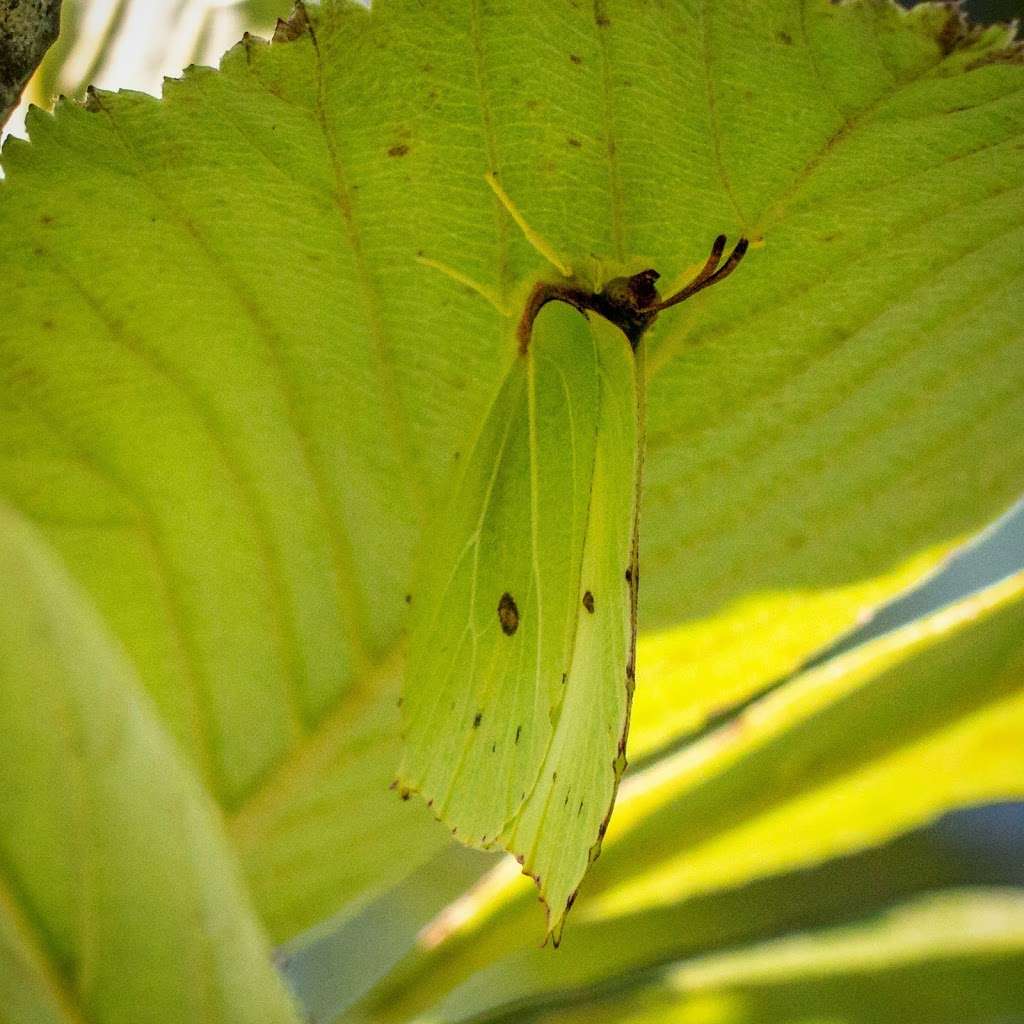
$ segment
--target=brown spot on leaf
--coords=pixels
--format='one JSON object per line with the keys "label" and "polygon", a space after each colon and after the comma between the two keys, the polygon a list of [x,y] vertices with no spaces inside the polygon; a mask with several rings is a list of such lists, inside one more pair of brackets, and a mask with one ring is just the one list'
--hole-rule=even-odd
{"label": "brown spot on leaf", "polygon": [[404,157],[409,151],[409,146],[404,143],[399,143],[390,147],[387,151],[387,155],[390,157]]}
{"label": "brown spot on leaf", "polygon": [[582,63],[582,59],[579,55],[574,53],[569,53],[569,60],[574,64],[579,65]]}
{"label": "brown spot on leaf", "polygon": [[953,52],[962,41],[969,36],[968,25],[961,12],[954,8],[950,8],[945,22],[936,39],[942,53],[945,56]]}
{"label": "brown spot on leaf", "polygon": [[517,746],[520,739],[522,727],[521,725],[518,725],[516,730],[514,742]]}
{"label": "brown spot on leaf", "polygon": [[406,604],[411,604],[412,602],[412,595],[411,593],[407,593],[404,599]]}
{"label": "brown spot on leaf", "polygon": [[571,136],[567,138],[567,143],[570,147],[575,148],[581,148],[582,144],[578,138],[572,137]]}
{"label": "brown spot on leaf", "polygon": [[312,31],[304,3],[296,2],[294,10],[288,19],[278,19],[272,41],[276,43],[292,42],[300,37],[307,31]]}
{"label": "brown spot on leaf", "polygon": [[787,31],[781,31],[777,33],[777,39],[783,44],[788,46],[793,44],[792,36]]}
{"label": "brown spot on leaf", "polygon": [[500,598],[497,610],[500,625],[504,635],[511,636],[517,631],[519,624],[519,613],[515,601],[509,593],[505,591]]}
{"label": "brown spot on leaf", "polygon": [[582,602],[583,606],[587,611],[588,613],[593,614],[595,609],[594,598],[592,593],[588,590],[583,596]]}
{"label": "brown spot on leaf", "polygon": [[478,711],[475,716],[473,722],[473,728],[475,729],[479,727],[482,721],[483,714],[482,711]]}

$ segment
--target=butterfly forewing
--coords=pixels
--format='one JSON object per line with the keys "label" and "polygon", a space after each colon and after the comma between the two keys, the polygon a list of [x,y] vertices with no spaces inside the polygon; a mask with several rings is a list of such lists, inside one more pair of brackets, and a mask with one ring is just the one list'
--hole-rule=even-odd
{"label": "butterfly forewing", "polygon": [[489,846],[515,818],[537,785],[568,688],[579,612],[580,576],[591,506],[602,392],[598,357],[591,328],[580,314],[564,304],[550,304],[537,316],[530,347],[513,361],[432,531],[425,538],[419,581],[413,594],[414,610],[403,701],[404,763],[399,777],[402,787],[420,792],[465,843]]}

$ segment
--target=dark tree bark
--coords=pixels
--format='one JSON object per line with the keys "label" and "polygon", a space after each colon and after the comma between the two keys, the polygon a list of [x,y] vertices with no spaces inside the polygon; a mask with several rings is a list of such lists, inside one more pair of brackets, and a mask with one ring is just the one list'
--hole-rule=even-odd
{"label": "dark tree bark", "polygon": [[0,0],[0,127],[4,124],[20,101],[22,91],[49,48],[57,38],[59,32],[61,0]]}

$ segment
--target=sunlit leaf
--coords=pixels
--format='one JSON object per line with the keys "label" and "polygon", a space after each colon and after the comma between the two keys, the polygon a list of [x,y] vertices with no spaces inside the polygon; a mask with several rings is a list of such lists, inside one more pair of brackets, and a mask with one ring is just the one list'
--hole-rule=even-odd
{"label": "sunlit leaf", "polygon": [[480,1021],[528,1024],[786,1024],[827,1021],[831,1024],[931,1024],[938,1020],[954,1020],[961,1024],[1001,1024],[1015,1019],[1020,1007],[1019,983],[1024,974],[1024,896],[1017,890],[936,896],[896,910],[867,925],[785,939],[754,948],[648,972],[606,996],[583,993],[549,1007],[518,1006],[510,1015],[488,1015]]}

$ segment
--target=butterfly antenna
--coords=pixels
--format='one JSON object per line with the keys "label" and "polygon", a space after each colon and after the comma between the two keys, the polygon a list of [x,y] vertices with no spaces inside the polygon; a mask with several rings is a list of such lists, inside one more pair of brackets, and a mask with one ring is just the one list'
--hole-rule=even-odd
{"label": "butterfly antenna", "polygon": [[518,208],[499,182],[493,172],[488,171],[484,176],[487,183],[506,210],[518,226],[526,239],[538,253],[554,266],[564,277],[569,278],[573,276],[571,269],[559,258],[550,244],[529,225]]}
{"label": "butterfly antenna", "polygon": [[726,262],[720,268],[718,265],[726,243],[726,237],[720,234],[715,240],[710,254],[703,268],[693,280],[672,296],[653,307],[652,312],[659,312],[684,301],[700,291],[726,278],[736,268],[748,249],[749,243],[746,238],[740,238]]}

